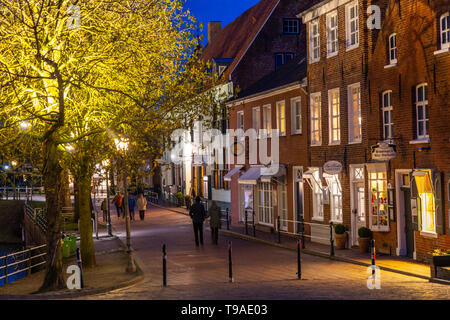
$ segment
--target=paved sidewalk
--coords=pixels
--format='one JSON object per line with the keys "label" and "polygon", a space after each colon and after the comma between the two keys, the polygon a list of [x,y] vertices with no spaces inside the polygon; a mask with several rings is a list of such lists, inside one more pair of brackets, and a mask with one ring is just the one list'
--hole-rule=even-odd
{"label": "paved sidewalk", "polygon": [[[391,256],[383,254],[376,254],[376,264],[385,270],[418,277],[425,279],[430,279],[430,266],[405,257]],[[291,236],[287,236],[282,233],[280,239],[280,243],[278,243],[278,235],[276,232],[272,233],[255,230],[256,238],[253,237],[253,230],[250,223],[248,226],[248,236],[246,234],[244,225],[234,225],[230,226],[230,230],[226,230],[226,225],[222,225],[221,233],[234,237],[238,237],[249,240],[258,240],[269,244],[287,248],[292,250],[296,250],[297,244],[297,239]],[[361,253],[358,248],[352,249],[339,250],[335,248],[335,255],[332,259],[363,265],[371,265],[371,258],[370,253]],[[306,238],[304,253],[330,258],[330,246],[309,241]],[[184,214],[188,214],[187,209],[180,207],[166,207],[167,209]]]}

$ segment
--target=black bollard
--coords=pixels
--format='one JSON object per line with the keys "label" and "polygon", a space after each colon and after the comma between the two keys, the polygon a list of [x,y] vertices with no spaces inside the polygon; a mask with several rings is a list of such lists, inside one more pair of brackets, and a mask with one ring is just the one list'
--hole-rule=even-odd
{"label": "black bollard", "polygon": [[76,250],[78,266],[80,270],[80,280],[81,288],[84,288],[83,274],[82,269],[82,262],[80,253],[80,249],[78,247]]}
{"label": "black bollard", "polygon": [[334,256],[334,248],[333,231],[333,222],[330,222],[330,256]]}
{"label": "black bollard", "polygon": [[253,209],[252,212],[252,217],[253,233],[253,237],[256,237],[256,233],[255,222],[255,214]]}
{"label": "black bollard", "polygon": [[247,236],[248,234],[248,215],[247,210],[243,210],[245,211],[245,232]]}
{"label": "black bollard", "polygon": [[162,247],[163,259],[163,286],[166,287],[167,285],[167,267],[166,263],[167,261],[166,246],[164,243]]}
{"label": "black bollard", "polygon": [[[375,266],[376,253],[375,248],[375,241],[373,238],[371,241],[371,259],[372,265]],[[374,279],[375,277],[375,269],[373,266],[372,270],[372,275]]]}
{"label": "black bollard", "polygon": [[299,240],[297,240],[297,265],[298,269],[297,276],[298,274],[298,279],[301,279],[301,241]]}
{"label": "black bollard", "polygon": [[280,229],[281,225],[280,220],[280,216],[278,216],[277,219],[277,223],[278,239],[278,243],[281,243],[281,235],[280,231],[281,233]]}
{"label": "black bollard", "polygon": [[233,282],[232,267],[232,243],[230,240],[228,246],[228,250],[229,268],[229,282],[231,283]]}
{"label": "black bollard", "polygon": [[226,217],[227,221],[226,219],[227,225],[227,230],[231,229],[229,227],[229,210],[230,209],[226,208]]}

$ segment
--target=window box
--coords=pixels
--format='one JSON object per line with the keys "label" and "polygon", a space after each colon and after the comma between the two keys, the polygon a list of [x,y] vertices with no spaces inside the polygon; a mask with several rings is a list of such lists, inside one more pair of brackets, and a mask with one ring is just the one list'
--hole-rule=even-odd
{"label": "window box", "polygon": [[383,67],[385,68],[383,69],[387,69],[398,66],[398,63],[392,63]]}

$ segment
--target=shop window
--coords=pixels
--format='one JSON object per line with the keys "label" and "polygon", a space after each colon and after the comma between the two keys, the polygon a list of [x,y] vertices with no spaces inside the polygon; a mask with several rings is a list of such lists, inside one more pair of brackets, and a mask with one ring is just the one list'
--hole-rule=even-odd
{"label": "shop window", "polygon": [[442,15],[440,19],[440,31],[441,49],[445,49],[450,47],[450,17],[449,13],[445,13],[447,14]]}
{"label": "shop window", "polygon": [[334,222],[343,222],[342,209],[342,192],[340,180],[338,175],[327,175],[325,176],[330,192],[330,200],[331,220]]}
{"label": "shop window", "polygon": [[259,183],[259,221],[260,223],[273,225],[273,202],[272,195],[273,197],[272,188],[272,183]]}
{"label": "shop window", "polygon": [[389,226],[388,215],[388,209],[387,186],[387,174],[384,170],[384,172],[369,172],[369,184],[371,193],[370,200],[370,221],[371,229],[375,231],[388,231]]}
{"label": "shop window", "polygon": [[304,176],[306,180],[309,184],[311,188],[313,197],[313,219],[322,221],[324,218],[323,214],[324,194],[324,189],[322,185],[320,173],[318,168],[311,168],[309,171],[305,172]]}
{"label": "shop window", "polygon": [[418,171],[414,172],[413,183],[414,184],[412,197],[416,198],[417,204],[417,208],[419,219],[419,227],[420,231],[425,232],[432,233],[436,233],[436,205],[432,182],[429,171]]}

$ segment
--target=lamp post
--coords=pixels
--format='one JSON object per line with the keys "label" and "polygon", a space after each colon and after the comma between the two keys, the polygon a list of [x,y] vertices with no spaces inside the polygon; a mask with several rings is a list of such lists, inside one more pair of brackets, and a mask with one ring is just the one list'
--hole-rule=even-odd
{"label": "lamp post", "polygon": [[108,170],[109,162],[108,160],[104,160],[102,163],[104,170],[105,168],[106,174],[106,183],[107,203],[107,228],[108,234],[109,236],[113,236],[112,231],[111,219],[110,212],[110,198],[109,183],[109,179]]}
{"label": "lamp post", "polygon": [[119,155],[120,166],[122,167],[124,196],[125,206],[126,230],[126,238],[127,254],[128,262],[126,270],[129,273],[133,273],[137,270],[133,260],[131,246],[130,218],[129,214],[128,197],[127,174],[126,163],[125,165],[124,160],[128,147],[128,140],[124,139],[115,139],[116,148],[117,148]]}
{"label": "lamp post", "polygon": [[13,199],[16,200],[16,177],[15,170],[17,165],[17,161],[14,161],[14,159],[11,163],[12,167],[13,177]]}

